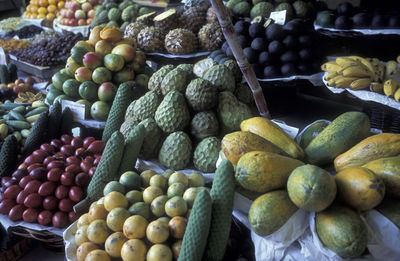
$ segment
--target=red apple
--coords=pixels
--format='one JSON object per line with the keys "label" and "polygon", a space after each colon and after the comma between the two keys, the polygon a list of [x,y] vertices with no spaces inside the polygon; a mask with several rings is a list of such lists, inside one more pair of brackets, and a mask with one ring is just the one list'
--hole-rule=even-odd
{"label": "red apple", "polygon": [[98,1],[96,0],[88,0],[88,1],[92,6],[96,6],[98,3]]}
{"label": "red apple", "polygon": [[70,9],[75,12],[77,10],[81,9],[81,5],[80,4],[76,2],[72,2],[70,6]]}

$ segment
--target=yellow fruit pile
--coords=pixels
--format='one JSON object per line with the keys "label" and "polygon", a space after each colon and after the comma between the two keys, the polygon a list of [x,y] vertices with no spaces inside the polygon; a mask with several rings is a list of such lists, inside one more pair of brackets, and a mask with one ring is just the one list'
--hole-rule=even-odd
{"label": "yellow fruit pile", "polygon": [[23,48],[23,49],[27,48],[30,44],[30,42],[23,40],[9,39],[11,40],[0,40],[0,47],[2,47],[6,53],[7,52],[14,50]]}
{"label": "yellow fruit pile", "polygon": [[49,20],[53,20],[60,9],[64,7],[65,3],[63,0],[31,0],[29,5],[26,8],[26,10],[23,15],[25,18],[32,19],[43,19],[45,18]]}

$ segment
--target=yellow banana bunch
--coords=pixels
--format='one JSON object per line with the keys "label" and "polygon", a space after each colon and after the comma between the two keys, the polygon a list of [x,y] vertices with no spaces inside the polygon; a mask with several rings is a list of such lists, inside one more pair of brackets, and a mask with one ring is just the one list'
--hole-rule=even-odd
{"label": "yellow banana bunch", "polygon": [[330,61],[325,63],[321,66],[321,70],[323,71],[330,72],[334,72],[338,71],[341,67],[341,66],[337,64],[337,63],[333,61]]}
{"label": "yellow banana bunch", "polygon": [[352,66],[347,68],[343,70],[342,74],[346,77],[361,77],[359,78],[368,77],[372,77],[373,75],[373,73],[368,69],[364,66],[360,65],[356,66]]}
{"label": "yellow banana bunch", "polygon": [[350,88],[354,90],[359,90],[364,89],[370,86],[371,82],[371,78],[360,78],[354,81],[350,84]]}
{"label": "yellow banana bunch", "polygon": [[378,93],[382,93],[383,91],[383,84],[378,82],[372,82],[370,85],[370,91]]}
{"label": "yellow banana bunch", "polygon": [[398,88],[398,83],[394,80],[386,80],[384,84],[384,94],[389,97],[393,97],[395,93]]}
{"label": "yellow banana bunch", "polygon": [[15,102],[20,103],[30,103],[43,99],[43,94],[40,92],[39,92],[35,94],[31,92],[20,92],[19,94],[18,92],[18,96],[15,100]]}
{"label": "yellow banana bunch", "polygon": [[340,78],[338,78],[335,82],[335,86],[338,88],[345,88],[349,87],[351,83],[359,79],[355,77],[346,77],[340,76]]}

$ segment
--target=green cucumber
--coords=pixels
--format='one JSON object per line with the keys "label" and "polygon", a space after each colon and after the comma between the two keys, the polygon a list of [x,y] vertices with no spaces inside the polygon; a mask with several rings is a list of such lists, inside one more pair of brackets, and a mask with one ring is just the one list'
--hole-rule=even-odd
{"label": "green cucumber", "polygon": [[24,107],[26,106],[21,105],[20,106],[13,108],[12,111],[15,111],[19,113],[25,113],[26,108]]}
{"label": "green cucumber", "polygon": [[20,106],[22,105],[14,103],[9,102],[7,103],[8,102],[5,103],[0,105],[1,107],[2,108],[8,111]]}
{"label": "green cucumber", "polygon": [[42,106],[38,107],[28,112],[23,116],[26,117],[27,117],[42,113],[43,112],[48,110],[47,106]]}
{"label": "green cucumber", "polygon": [[17,120],[6,120],[6,124],[15,128],[16,129],[23,130],[21,129],[26,129],[31,127],[30,123],[26,122],[27,121]]}
{"label": "green cucumber", "polygon": [[8,113],[10,117],[10,119],[13,119],[21,121],[25,121],[25,118],[19,113],[16,111],[12,110]]}

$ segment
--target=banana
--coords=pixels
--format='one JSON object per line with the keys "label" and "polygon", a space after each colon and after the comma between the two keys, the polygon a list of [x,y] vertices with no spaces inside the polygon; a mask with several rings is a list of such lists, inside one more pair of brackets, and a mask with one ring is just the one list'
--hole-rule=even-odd
{"label": "banana", "polygon": [[400,100],[400,88],[398,89],[397,90],[394,95],[394,99],[399,102]]}
{"label": "banana", "polygon": [[369,70],[363,66],[359,65],[360,66],[353,66],[349,67],[344,70],[343,71],[343,76],[346,77],[372,77],[373,75],[373,73]]}
{"label": "banana", "polygon": [[337,76],[338,76],[338,73],[336,72],[331,72],[327,74],[326,73],[325,80],[328,81]]}
{"label": "banana", "polygon": [[371,79],[369,78],[360,78],[354,81],[350,84],[350,88],[354,90],[359,90],[367,88],[371,83]]}
{"label": "banana", "polygon": [[348,65],[348,64],[352,64],[355,65],[360,63],[356,60],[351,59],[347,57],[339,57],[337,58],[336,59],[336,63],[342,67]]}
{"label": "banana", "polygon": [[343,74],[343,71],[347,69],[347,68],[354,67],[358,67],[363,68],[363,65],[359,63],[358,64],[354,64],[348,63],[350,64],[347,64],[341,67],[341,69],[336,72],[339,74]]}
{"label": "banana", "polygon": [[374,73],[374,67],[371,63],[370,61],[369,61],[365,58],[358,56],[350,56],[347,58],[352,59],[358,61],[368,68],[371,72],[372,73]]}
{"label": "banana", "polygon": [[387,62],[385,66],[385,77],[384,79],[385,81],[391,79],[393,75],[399,71],[399,66],[397,62],[393,60],[391,60]]}
{"label": "banana", "polygon": [[324,71],[333,72],[337,71],[341,68],[337,63],[333,61],[330,61],[325,63],[321,66],[321,70]]}
{"label": "banana", "polygon": [[342,77],[342,76],[336,80],[335,83],[335,87],[340,88],[345,88],[349,87],[352,82],[358,79],[359,78],[353,77]]}
{"label": "banana", "polygon": [[389,97],[393,96],[396,91],[398,88],[398,83],[394,80],[386,80],[384,84],[384,94]]}
{"label": "banana", "polygon": [[334,87],[335,85],[336,80],[339,80],[337,79],[344,77],[341,75],[339,75],[334,77],[328,81],[328,85]]}
{"label": "banana", "polygon": [[370,85],[370,91],[372,91],[378,93],[382,93],[383,91],[383,84],[378,82],[372,82]]}

